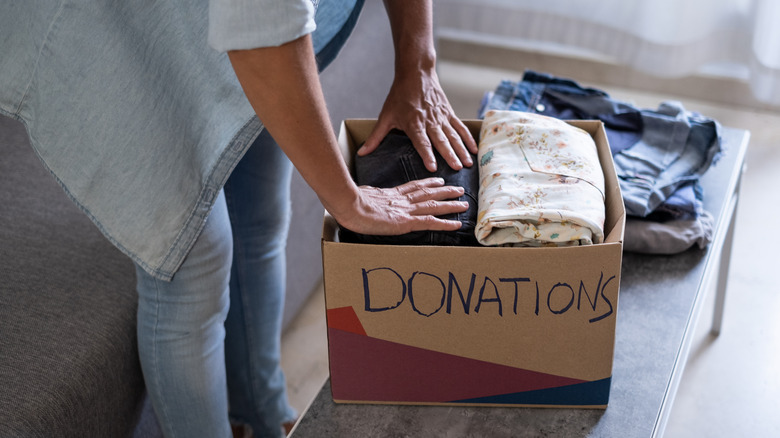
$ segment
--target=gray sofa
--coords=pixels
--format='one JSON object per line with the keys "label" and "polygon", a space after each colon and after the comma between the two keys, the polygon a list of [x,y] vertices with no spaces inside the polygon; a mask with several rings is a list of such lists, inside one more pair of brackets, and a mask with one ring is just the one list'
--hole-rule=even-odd
{"label": "gray sofa", "polygon": [[[39,161],[29,143],[24,127],[16,121],[0,116],[0,437],[160,437],[160,432],[146,399],[144,383],[137,356],[135,328],[136,293],[134,269],[130,260],[113,247],[69,199]],[[374,117],[392,80],[393,52],[387,21],[380,2],[367,2],[354,34],[338,59],[322,75],[324,91],[335,127],[346,117]],[[288,325],[321,281],[320,237],[323,210],[315,195],[296,173],[293,183],[293,220],[288,247],[288,291],[283,324]]]}
{"label": "gray sofa", "polygon": [[3,116],[0,120],[0,437],[43,437],[126,436],[140,417],[144,396],[144,385],[138,361],[134,330],[136,302],[133,264],[112,246],[70,200],[41,164],[30,146],[23,125]]}

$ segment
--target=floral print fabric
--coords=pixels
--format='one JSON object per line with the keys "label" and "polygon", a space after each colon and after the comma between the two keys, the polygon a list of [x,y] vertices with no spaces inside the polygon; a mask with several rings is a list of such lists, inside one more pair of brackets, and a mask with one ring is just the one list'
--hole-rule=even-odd
{"label": "floral print fabric", "polygon": [[595,143],[587,132],[554,118],[525,112],[491,110],[486,113],[481,129],[478,156],[480,176],[479,209],[475,234],[482,245],[527,246],[570,246],[603,242],[603,229],[605,217],[604,178]]}

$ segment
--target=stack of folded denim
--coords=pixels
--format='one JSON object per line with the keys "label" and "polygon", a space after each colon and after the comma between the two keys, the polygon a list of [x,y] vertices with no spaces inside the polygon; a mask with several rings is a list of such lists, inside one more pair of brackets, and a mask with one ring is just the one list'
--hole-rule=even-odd
{"label": "stack of folded denim", "polygon": [[595,143],[590,134],[555,118],[522,112],[489,110],[485,115],[481,129],[479,145],[479,163],[480,187],[478,200],[479,212],[475,233],[480,243],[487,246],[570,246],[600,243],[604,236],[603,230],[605,215],[604,178]]}
{"label": "stack of folded denim", "polygon": [[[464,212],[442,216],[442,218],[461,221],[462,227],[456,232],[434,231],[417,231],[398,236],[369,235],[356,233],[343,227],[339,230],[339,238],[342,242],[405,245],[437,245],[478,246],[474,231],[477,213],[477,198],[479,187],[479,178],[477,166],[454,171],[437,151],[433,151],[437,162],[437,169],[434,173],[428,171],[408,136],[400,130],[392,130],[382,141],[375,151],[365,156],[354,155],[355,180],[357,184],[383,188],[391,188],[410,181],[433,177],[441,177],[447,185],[462,186],[465,192],[458,200],[468,202],[469,208]],[[472,161],[476,161],[476,157],[472,156]]]}
{"label": "stack of folded denim", "polygon": [[495,91],[486,94],[479,112],[480,119],[490,110],[509,110],[540,114],[561,119],[590,119],[601,120],[605,126],[628,216],[625,229],[624,250],[660,254],[670,254],[683,251],[695,245],[703,248],[712,240],[712,216],[702,207],[702,192],[698,180],[721,154],[720,127],[717,121],[686,110],[679,102],[664,102],[656,110],[640,109],[630,104],[613,99],[601,90],[581,87],[573,80],[527,71],[520,82],[502,81]]}

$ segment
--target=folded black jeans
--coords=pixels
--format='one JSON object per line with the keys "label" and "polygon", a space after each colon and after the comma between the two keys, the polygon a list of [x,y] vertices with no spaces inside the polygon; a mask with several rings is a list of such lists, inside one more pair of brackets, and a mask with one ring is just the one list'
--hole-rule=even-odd
{"label": "folded black jeans", "polygon": [[[378,244],[412,245],[480,246],[474,234],[478,207],[477,203],[479,186],[478,166],[466,167],[459,171],[454,170],[446,163],[441,155],[434,150],[434,154],[437,162],[437,169],[434,173],[428,171],[408,136],[400,130],[392,130],[382,141],[376,150],[365,156],[354,156],[355,181],[359,185],[368,185],[381,188],[392,188],[407,182],[432,177],[441,177],[447,185],[464,187],[464,194],[457,200],[468,202],[469,206],[465,212],[439,216],[442,218],[461,221],[462,225],[458,231],[419,231],[393,236],[367,235],[353,232],[342,227],[338,235],[342,242]],[[472,155],[472,161],[476,163],[476,156]]]}

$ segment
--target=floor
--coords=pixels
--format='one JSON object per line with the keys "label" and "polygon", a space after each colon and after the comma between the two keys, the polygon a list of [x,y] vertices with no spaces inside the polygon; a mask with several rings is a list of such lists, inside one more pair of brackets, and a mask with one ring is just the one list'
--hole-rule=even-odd
{"label": "floor", "polygon": [[[712,303],[708,303],[698,327],[692,351],[666,432],[666,437],[780,437],[780,372],[780,318],[780,287],[773,274],[780,266],[776,248],[780,247],[780,233],[763,231],[780,217],[780,189],[774,176],[780,165],[780,112],[752,111],[667,95],[620,89],[603,84],[589,83],[585,85],[607,90],[615,98],[636,103],[639,107],[654,108],[663,100],[680,100],[686,108],[719,120],[723,125],[752,131],[739,211],[729,280],[727,301],[722,334],[715,339],[708,334]],[[287,374],[291,403],[300,411],[304,410],[328,375],[327,345],[323,291],[314,293],[299,315],[288,328],[283,339],[283,366]],[[494,88],[502,78],[518,79],[521,72],[478,68],[468,65],[439,61],[440,80],[457,114],[464,118],[473,118],[483,93]],[[376,114],[362,114],[370,118]]]}

